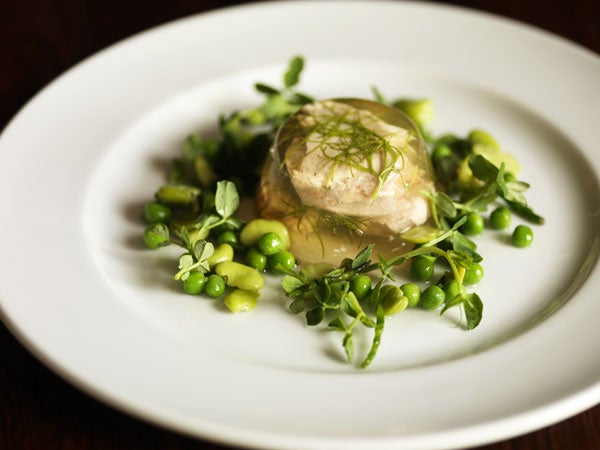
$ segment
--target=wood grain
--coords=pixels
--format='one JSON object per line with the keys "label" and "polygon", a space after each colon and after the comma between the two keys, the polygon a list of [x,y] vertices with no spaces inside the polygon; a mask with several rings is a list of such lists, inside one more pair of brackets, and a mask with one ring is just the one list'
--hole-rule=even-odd
{"label": "wood grain", "polygon": [[[164,1],[154,0],[95,1],[91,0],[0,0],[0,129],[4,128],[12,116],[48,82],[89,55],[127,36],[167,21],[217,7],[241,3],[234,1],[179,0]],[[211,442],[194,439],[148,424],[126,415],[84,394],[57,376],[32,356],[11,334],[5,326],[0,326],[0,449],[125,450],[149,449],[174,450],[225,450],[231,448]],[[596,0],[553,1],[533,0],[459,0],[446,3],[482,10],[528,23],[564,37],[598,53],[600,49],[600,2]],[[523,436],[478,448],[482,450],[529,450],[600,449],[600,405],[565,421]]]}

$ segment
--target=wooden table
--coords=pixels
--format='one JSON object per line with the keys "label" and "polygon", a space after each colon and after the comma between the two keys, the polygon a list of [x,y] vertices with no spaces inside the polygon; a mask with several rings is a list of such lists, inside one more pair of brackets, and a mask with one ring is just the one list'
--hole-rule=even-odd
{"label": "wooden table", "polygon": [[[119,1],[67,0],[0,0],[0,130],[4,127],[19,108],[49,81],[90,54],[131,34],[170,20],[217,7],[238,3],[234,1],[180,0],[123,0]],[[183,436],[148,424],[123,414],[101,403],[68,384],[31,356],[4,326],[0,324],[0,449],[109,449],[113,450],[160,449],[180,450],[185,449],[223,450],[228,447]],[[463,0],[445,2],[483,10],[526,22],[553,32],[600,53],[600,2],[596,0],[491,0],[487,1]],[[480,448],[487,450],[531,450],[572,449],[585,450],[600,449],[600,405],[570,419],[536,432]]]}

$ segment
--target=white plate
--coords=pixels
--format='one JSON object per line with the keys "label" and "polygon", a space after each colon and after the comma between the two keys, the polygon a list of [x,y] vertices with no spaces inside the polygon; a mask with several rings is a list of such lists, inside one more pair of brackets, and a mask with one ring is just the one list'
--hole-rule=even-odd
{"label": "white plate", "polygon": [[[1,229],[4,236],[0,268],[0,302],[3,319],[35,355],[71,382],[108,403],[138,416],[190,434],[242,446],[296,449],[423,449],[475,445],[513,436],[557,421],[597,404],[600,398],[600,339],[598,291],[600,135],[596,122],[600,114],[600,60],[591,53],[545,33],[488,15],[424,3],[380,2],[291,2],[239,7],[178,21],[129,39],[85,61],[52,83],[22,110],[0,138],[0,179]],[[268,288],[258,309],[246,315],[229,315],[215,302],[186,297],[170,282],[174,261],[169,251],[149,252],[140,248],[139,207],[163,180],[165,162],[178,153],[183,136],[192,131],[214,131],[217,114],[255,103],[259,97],[251,90],[255,80],[277,84],[288,59],[298,52],[308,60],[301,89],[317,96],[370,96],[371,84],[390,96],[427,96],[434,100],[438,111],[435,131],[466,132],[474,126],[490,130],[524,164],[523,178],[533,183],[528,199],[548,219],[528,251],[507,246],[501,233],[490,233],[480,242],[487,275],[478,289],[485,302],[484,320],[478,329],[467,333],[437,315],[409,311],[389,321],[378,359],[367,372],[343,364],[338,336],[317,332],[286,311],[284,299]]]}

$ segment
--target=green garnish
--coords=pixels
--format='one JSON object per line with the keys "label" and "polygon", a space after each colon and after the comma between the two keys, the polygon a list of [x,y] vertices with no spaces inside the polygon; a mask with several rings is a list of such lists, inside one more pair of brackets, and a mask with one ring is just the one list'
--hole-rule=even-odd
{"label": "green garnish", "polygon": [[[406,230],[400,238],[415,245],[410,251],[387,258],[379,254],[373,257],[374,244],[368,244],[352,259],[346,259],[337,268],[323,263],[298,268],[294,255],[289,252],[289,233],[282,222],[258,219],[246,224],[235,216],[243,193],[253,193],[259,178],[259,170],[279,128],[287,118],[313,99],[296,91],[304,65],[302,57],[293,57],[283,76],[281,90],[258,82],[254,87],[266,97],[261,105],[220,117],[221,139],[204,139],[197,135],[188,136],[183,146],[183,158],[174,160],[167,183],[156,190],[155,199],[147,204],[143,215],[147,225],[143,237],[146,247],[154,249],[173,244],[184,249],[173,277],[189,295],[203,294],[211,298],[223,298],[223,304],[234,313],[254,309],[264,280],[261,272],[268,271],[281,277],[281,287],[290,300],[289,309],[294,315],[303,313],[308,326],[326,325],[328,329],[342,334],[342,345],[347,361],[356,360],[355,333],[360,326],[373,331],[369,351],[361,358],[360,367],[368,367],[375,358],[381,342],[387,318],[412,307],[443,314],[451,308],[461,308],[465,330],[476,328],[482,320],[484,306],[479,294],[466,290],[480,281],[484,275],[483,260],[472,238],[485,230],[484,216],[491,207],[490,227],[498,233],[508,229],[513,213],[534,224],[543,224],[545,220],[528,205],[524,194],[529,187],[528,183],[517,180],[518,162],[510,155],[503,153],[497,141],[483,130],[473,130],[465,137],[445,135],[436,138],[427,127],[433,115],[433,104],[427,99],[400,99],[389,101],[374,87],[373,92],[377,101],[398,108],[410,117],[426,141],[439,186],[438,192],[421,192],[430,202],[431,222]],[[378,182],[372,198],[376,197],[391,174],[402,170],[406,148],[397,147],[368,127],[361,118],[335,112],[331,107],[328,115],[315,117],[314,124],[302,132],[301,145],[319,135],[319,140],[312,150],[330,163],[327,179],[330,184],[336,169],[342,166],[375,176]],[[297,198],[298,202],[287,212],[307,221],[314,230],[327,229],[334,234],[345,231],[350,239],[365,237],[366,222],[303,205]],[[533,230],[522,224],[516,226],[511,236],[512,244],[522,248],[533,244]],[[408,263],[413,282],[397,283],[396,269]],[[405,136],[406,146],[414,136]]]}

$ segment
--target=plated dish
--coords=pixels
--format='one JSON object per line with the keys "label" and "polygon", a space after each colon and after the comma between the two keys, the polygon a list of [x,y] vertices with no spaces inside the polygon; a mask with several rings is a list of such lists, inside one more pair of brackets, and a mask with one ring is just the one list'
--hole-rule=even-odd
{"label": "plated dish", "polygon": [[[73,383],[126,411],[188,433],[242,446],[292,448],[440,448],[488,442],[543,426],[596,404],[600,395],[600,368],[597,359],[594,292],[598,289],[598,175],[597,134],[589,121],[598,114],[595,85],[600,69],[596,56],[546,34],[481,14],[426,5],[369,2],[346,8],[340,2],[295,2],[236,8],[180,21],[141,35],[91,58],[51,84],[16,117],[0,138],[1,196],[20,221],[2,223],[12,238],[0,263],[0,296],[3,319],[37,356]],[[536,234],[536,245],[515,261],[493,237],[480,244],[495,256],[486,267],[495,283],[480,286],[490,312],[475,333],[464,336],[447,323],[417,315],[393,324],[375,364],[365,374],[344,367],[331,342],[306,330],[305,324],[286,313],[275,294],[250,315],[232,318],[208,303],[186,297],[169,287],[171,259],[146,252],[140,247],[138,214],[150,188],[189,131],[215,131],[215,114],[254,104],[253,81],[278,79],[284,62],[296,50],[305,54],[311,66],[302,85],[320,97],[369,96],[368,80],[386,92],[432,97],[438,109],[438,125],[458,132],[479,125],[489,128],[520,160],[532,185],[530,200],[542,209],[549,223]],[[250,55],[236,47],[236,38],[250,34],[253,45],[260,50],[268,35],[247,32],[249,24],[261,23],[276,16],[282,41]],[[410,37],[424,18],[443,29],[460,24],[461,38],[426,36],[421,43],[385,40],[386,30]],[[46,295],[26,291],[28,262],[34,252],[44,254],[50,263],[42,276]],[[546,60],[561,60],[561,70],[550,73],[528,59],[532,47]],[[289,49],[308,17],[316,25],[301,49]],[[341,49],[323,44],[333,31],[358,44]],[[490,45],[495,61],[521,68],[518,73],[489,67]],[[204,64],[191,67],[183,54],[202,52]],[[218,51],[206,42],[226,29],[227,37]],[[333,30],[324,18],[335,12],[346,26]],[[361,39],[350,32],[360,24],[364,32]],[[23,184],[24,169],[37,184]],[[363,46],[365,34],[380,46]],[[510,43],[528,41],[527,51]],[[573,89],[560,89],[568,78]],[[366,417],[355,412],[374,411]]]}

